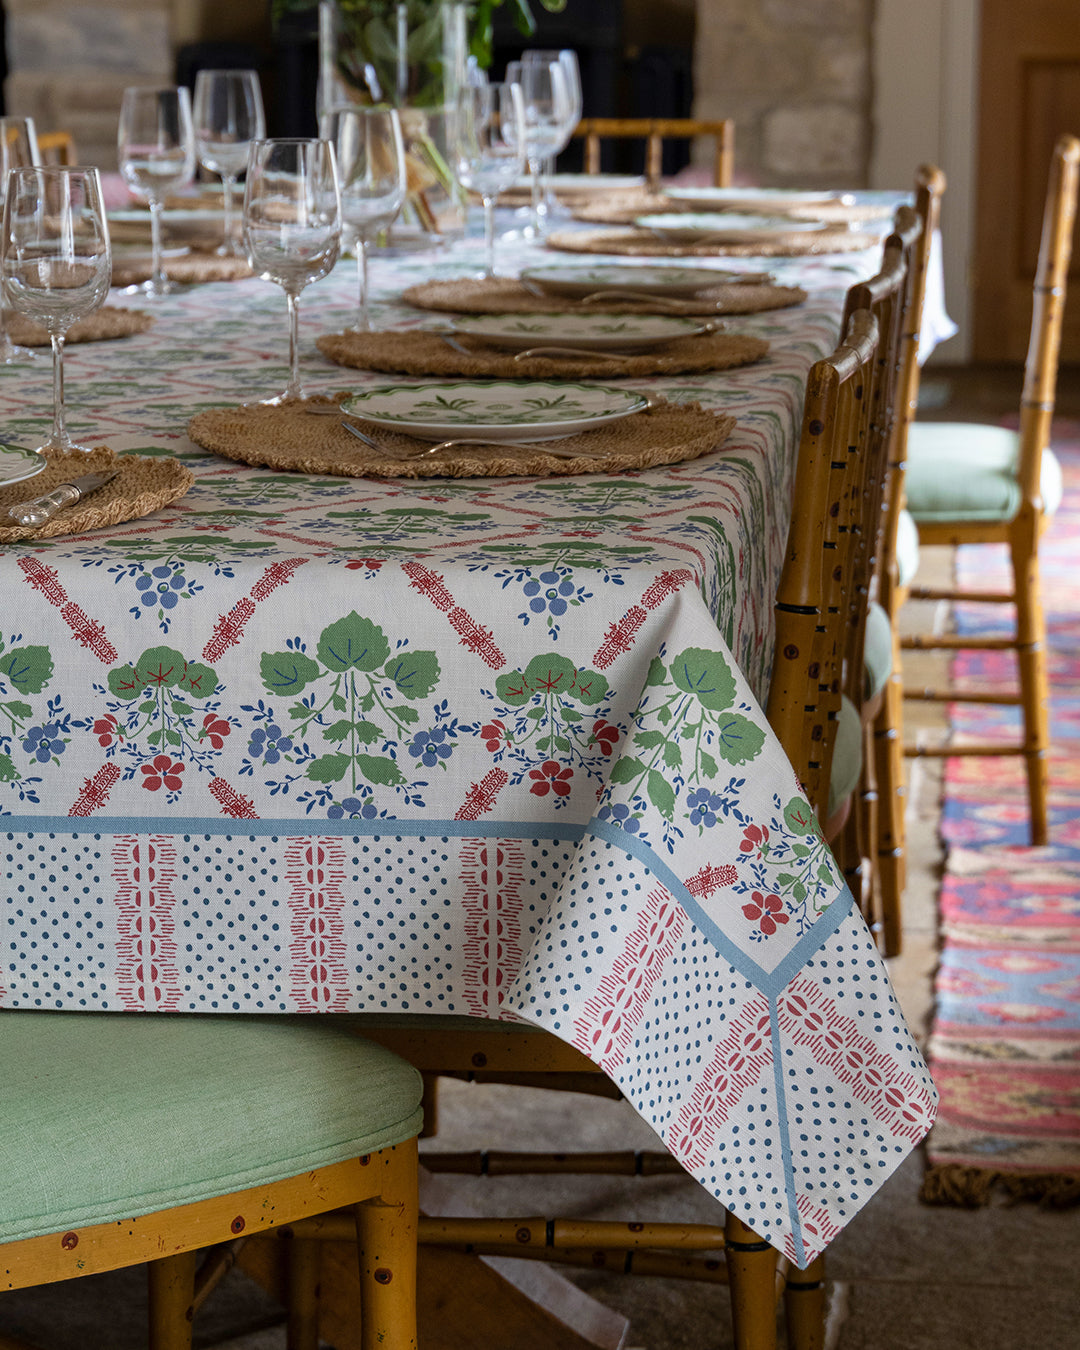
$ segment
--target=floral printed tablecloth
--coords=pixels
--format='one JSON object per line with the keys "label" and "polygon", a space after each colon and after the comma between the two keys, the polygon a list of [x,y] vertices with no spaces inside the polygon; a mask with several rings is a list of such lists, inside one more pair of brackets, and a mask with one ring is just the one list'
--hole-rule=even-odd
{"label": "floral printed tablecloth", "polygon": [[[869,937],[761,711],[771,660],[772,602],[784,548],[805,371],[835,343],[844,289],[877,259],[851,256],[768,264],[780,279],[809,289],[807,305],[736,321],[772,344],[760,366],[650,386],[737,415],[738,429],[718,453],[684,465],[615,477],[403,482],[276,474],[230,463],[193,447],[184,428],[196,411],[266,396],[284,385],[285,307],[280,290],[259,280],[198,288],[151,306],[159,322],[139,338],[69,348],[66,383],[73,430],[91,442],[185,460],[198,483],[177,506],[108,533],[5,548],[0,556],[0,785],[5,871],[0,1005],[14,1007],[220,1011],[432,1011],[529,1020],[576,1044],[611,1076],[696,1178],[801,1266],[820,1251],[911,1150],[930,1125],[936,1097]],[[346,262],[303,296],[301,326],[310,393],[390,382],[328,365],[312,340],[352,320],[354,269]],[[428,275],[456,276],[479,259],[473,243],[443,253],[375,260],[376,323],[439,325],[437,317],[394,307],[393,294]],[[7,436],[32,444],[46,422],[50,373],[46,361],[0,369]],[[504,268],[530,255],[503,248]]]}

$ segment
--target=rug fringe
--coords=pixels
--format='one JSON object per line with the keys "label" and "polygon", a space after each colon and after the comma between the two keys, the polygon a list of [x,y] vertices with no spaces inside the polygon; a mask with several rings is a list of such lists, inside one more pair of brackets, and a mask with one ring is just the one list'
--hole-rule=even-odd
{"label": "rug fringe", "polygon": [[1045,1208],[1067,1208],[1080,1204],[1080,1175],[1059,1173],[1029,1174],[1010,1173],[951,1164],[942,1164],[929,1167],[924,1177],[919,1197],[926,1204],[976,1208],[988,1205],[997,1194],[1003,1194],[1010,1202],[1035,1201]]}

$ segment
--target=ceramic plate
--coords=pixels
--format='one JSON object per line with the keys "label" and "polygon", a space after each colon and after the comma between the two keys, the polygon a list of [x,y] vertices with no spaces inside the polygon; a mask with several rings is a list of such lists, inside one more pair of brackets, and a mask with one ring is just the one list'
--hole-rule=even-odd
{"label": "ceramic plate", "polygon": [[703,267],[659,266],[579,265],[541,267],[522,270],[520,276],[522,281],[549,294],[579,297],[612,289],[629,289],[641,292],[653,292],[673,298],[692,296],[702,290],[738,278],[739,273]]}
{"label": "ceramic plate", "polygon": [[0,442],[0,485],[10,485],[26,480],[42,472],[47,466],[46,458],[33,451]]}
{"label": "ceramic plate", "polygon": [[641,411],[649,405],[647,396],[630,390],[565,382],[458,381],[411,386],[383,386],[355,396],[341,404],[344,411],[371,424],[428,440],[443,440],[457,436],[480,437],[494,442],[524,439],[531,441],[552,440],[570,436]]}
{"label": "ceramic plate", "polygon": [[[645,186],[645,176],[607,174],[557,173],[548,176],[547,181],[550,190],[556,193],[584,195],[607,190],[626,190]],[[532,182],[531,175],[526,174],[513,185],[519,189],[530,188]]]}
{"label": "ceramic plate", "polygon": [[647,215],[636,218],[637,225],[673,241],[690,243],[708,240],[720,243],[752,243],[772,240],[794,232],[813,232],[826,228],[821,221],[794,220],[782,217],[730,212],[712,212]]}
{"label": "ceramic plate", "polygon": [[852,195],[819,191],[804,191],[747,187],[738,188],[698,187],[664,187],[664,196],[671,200],[699,210],[735,210],[767,213],[787,211],[792,208],[804,210],[808,207],[823,205],[850,204],[853,200]]}
{"label": "ceramic plate", "polygon": [[705,331],[706,325],[694,319],[671,316],[641,316],[583,313],[577,314],[493,315],[457,318],[452,327],[458,332],[480,338],[497,346],[514,349],[527,349],[531,347],[565,346],[599,350],[616,350],[643,349]]}

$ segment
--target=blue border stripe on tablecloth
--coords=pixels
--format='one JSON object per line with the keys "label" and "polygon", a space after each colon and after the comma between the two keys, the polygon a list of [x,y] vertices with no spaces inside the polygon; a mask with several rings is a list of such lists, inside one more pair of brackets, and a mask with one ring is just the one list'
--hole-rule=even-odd
{"label": "blue border stripe on tablecloth", "polygon": [[783,1078],[783,1069],[777,1000],[777,996],[769,996],[770,1021],[773,1050],[773,1062],[777,1107],[777,1125],[780,1137],[789,1218],[791,1224],[796,1264],[801,1268],[806,1264],[806,1258],[801,1229],[801,1219],[798,1211],[790,1133]]}

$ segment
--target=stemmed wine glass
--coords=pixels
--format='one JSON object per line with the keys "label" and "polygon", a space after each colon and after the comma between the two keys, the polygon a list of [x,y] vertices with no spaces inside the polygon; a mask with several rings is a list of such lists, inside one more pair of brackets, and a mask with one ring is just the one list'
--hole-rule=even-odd
{"label": "stemmed wine glass", "polygon": [[200,164],[221,177],[223,189],[224,241],[217,251],[218,256],[234,257],[243,255],[233,232],[233,194],[240,176],[245,169],[250,142],[265,138],[265,119],[258,75],[254,70],[204,70],[197,72],[194,89],[193,116],[196,153]]}
{"label": "stemmed wine glass", "polygon": [[[566,86],[567,99],[565,111],[566,120],[562,128],[562,143],[554,153],[548,157],[544,167],[545,178],[549,181],[554,168],[555,156],[566,148],[583,113],[583,96],[578,58],[573,49],[550,50],[528,49],[522,53],[522,64],[557,62],[561,68]],[[550,191],[541,202],[541,211],[546,218],[550,217],[553,200]]]}
{"label": "stemmed wine glass", "polygon": [[152,273],[148,281],[126,288],[130,292],[140,292],[153,297],[169,294],[181,287],[165,275],[161,255],[161,215],[164,201],[168,193],[191,181],[195,166],[195,147],[190,98],[186,87],[130,87],[124,90],[118,132],[118,154],[121,173],[132,193],[148,202],[151,218],[152,246]]}
{"label": "stemmed wine glass", "polygon": [[545,221],[546,177],[544,165],[564,148],[570,134],[571,101],[565,73],[559,61],[525,61],[508,63],[507,82],[520,82],[524,107],[525,125],[525,146],[532,186],[532,233],[538,236],[543,234]]}
{"label": "stemmed wine glass", "polygon": [[[29,118],[0,116],[0,208],[2,208],[10,169],[39,164],[40,160],[33,119]],[[13,345],[8,332],[3,304],[0,302],[0,364],[14,364],[33,359],[35,355],[30,349]]]}
{"label": "stemmed wine glass", "polygon": [[358,304],[357,319],[352,332],[371,332],[368,309],[368,244],[399,215],[406,193],[406,169],[401,127],[397,110],[384,106],[364,107],[350,105],[330,108],[321,121],[321,133],[335,148],[341,195],[341,212],[345,242],[355,248],[358,267]]}
{"label": "stemmed wine glass", "polygon": [[289,320],[289,382],[283,394],[261,401],[272,406],[303,397],[298,368],[298,297],[303,288],[329,273],[338,258],[341,236],[341,206],[334,150],[329,141],[312,139],[271,139],[254,141],[249,150],[243,212],[245,244],[252,267],[264,278],[281,285],[287,297]]}
{"label": "stemmed wine glass", "polygon": [[483,202],[485,223],[486,263],[485,277],[493,277],[495,242],[494,211],[497,195],[520,177],[524,169],[526,149],[525,115],[520,85],[514,83],[491,83],[464,87],[457,104],[454,132],[455,171],[462,185],[480,194]]}
{"label": "stemmed wine glass", "polygon": [[111,278],[111,251],[97,168],[37,166],[17,168],[9,175],[0,241],[0,273],[5,297],[13,309],[45,327],[50,335],[53,357],[54,416],[51,437],[39,450],[57,452],[92,449],[72,442],[64,426],[63,347],[65,334],[72,323],[96,310],[106,298]]}

